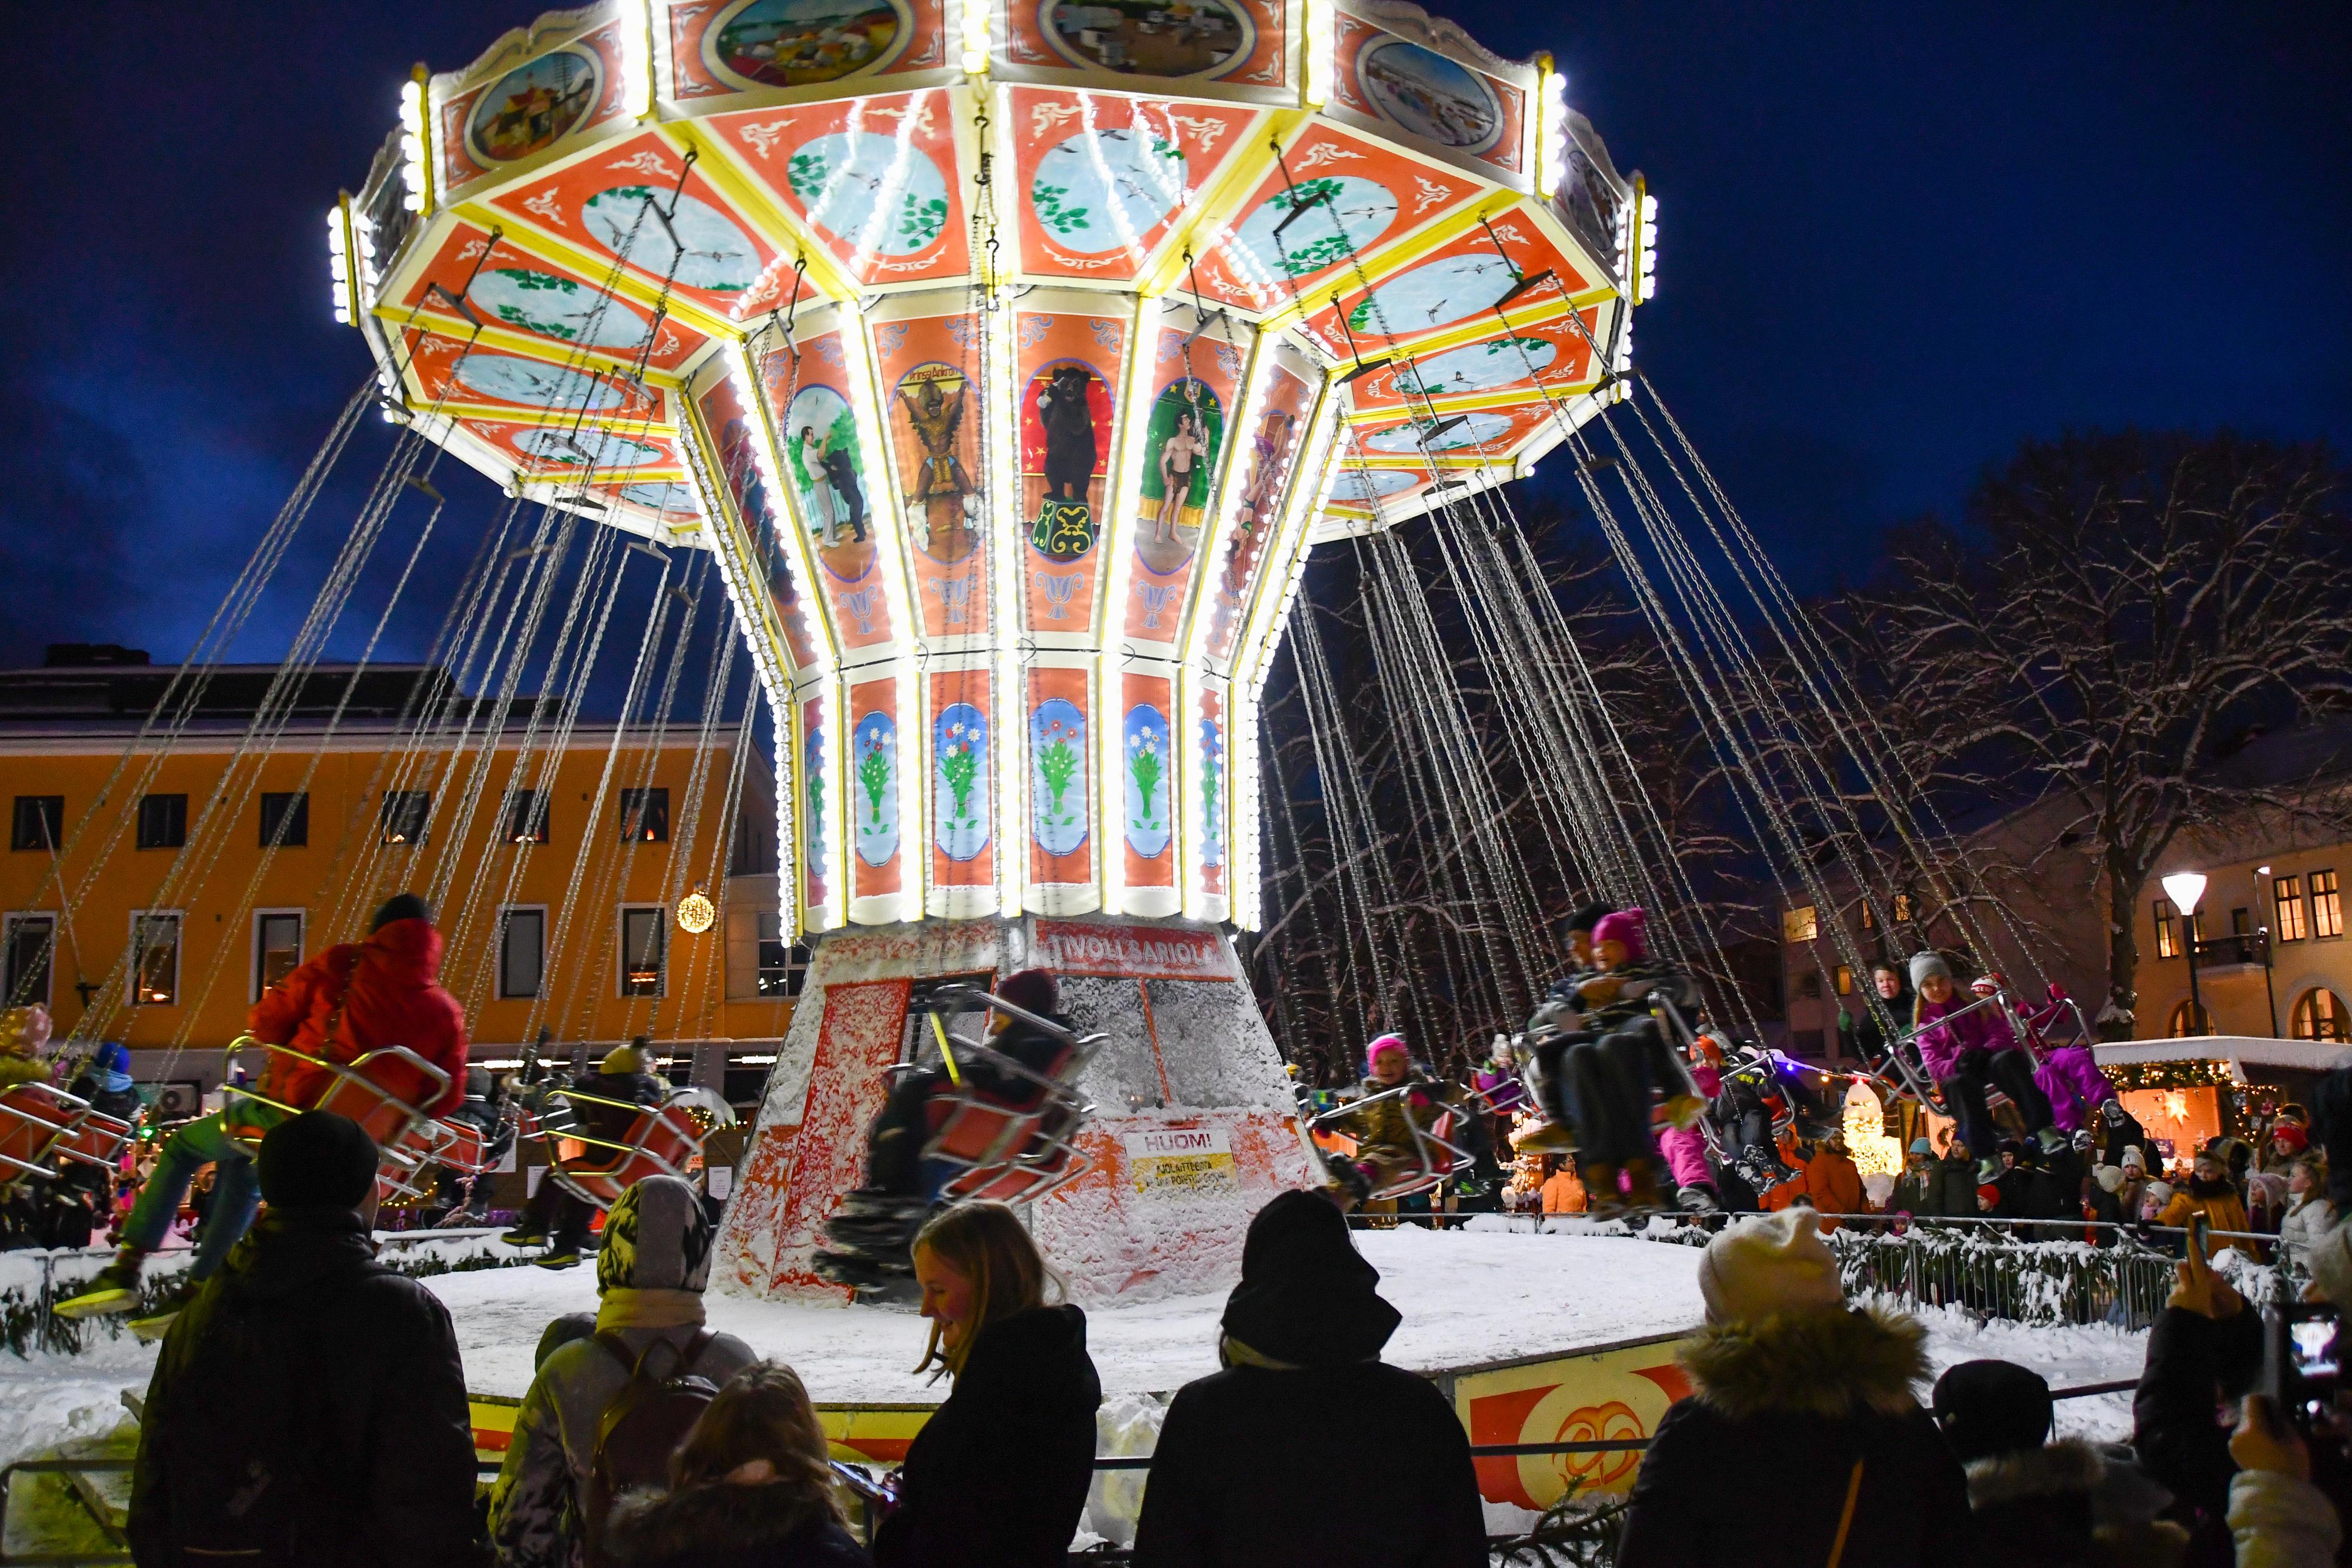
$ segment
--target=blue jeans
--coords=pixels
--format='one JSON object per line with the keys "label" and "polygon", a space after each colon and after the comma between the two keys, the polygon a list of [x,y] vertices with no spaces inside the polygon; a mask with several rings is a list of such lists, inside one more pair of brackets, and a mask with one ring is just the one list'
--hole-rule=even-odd
{"label": "blue jeans", "polygon": [[197,1249],[191,1277],[203,1281],[215,1272],[230,1248],[246,1234],[255,1218],[260,1196],[252,1149],[228,1134],[217,1112],[183,1126],[166,1141],[125,1222],[121,1244],[142,1252],[152,1252],[161,1246],[199,1169],[208,1162],[216,1167],[212,1204]]}

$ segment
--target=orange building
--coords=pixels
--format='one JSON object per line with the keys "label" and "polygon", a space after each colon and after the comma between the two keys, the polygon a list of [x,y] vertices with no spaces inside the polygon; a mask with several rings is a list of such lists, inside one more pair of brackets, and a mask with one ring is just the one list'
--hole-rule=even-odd
{"label": "orange building", "polygon": [[[706,747],[697,723],[617,731],[523,699],[499,723],[494,703],[463,695],[440,668],[322,666],[280,682],[275,666],[219,668],[169,744],[149,716],[174,674],[121,650],[57,647],[45,668],[0,673],[0,793],[9,806],[9,852],[0,858],[0,956],[9,1001],[47,1003],[58,1033],[125,1041],[139,1078],[192,1101],[223,1078],[223,1051],[264,987],[328,944],[361,937],[381,900],[404,890],[427,895],[447,943],[442,978],[467,1009],[475,1061],[510,1064],[546,1030],[551,1056],[593,1055],[642,1032],[672,1060],[672,1073],[753,1101],[788,1020],[805,956],[784,944],[777,921],[772,772],[755,748],[738,758],[736,726],[720,724]],[[704,931],[698,906],[679,907],[697,890],[714,906]],[[254,715],[272,707],[283,719],[260,729]]]}

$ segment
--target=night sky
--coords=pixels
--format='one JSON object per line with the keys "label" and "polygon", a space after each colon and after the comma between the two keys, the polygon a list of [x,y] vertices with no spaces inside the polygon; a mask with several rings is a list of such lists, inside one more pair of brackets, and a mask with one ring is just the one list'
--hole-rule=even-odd
{"label": "night sky", "polygon": [[[1459,0],[1447,11],[1499,54],[1552,49],[1622,171],[1643,170],[1661,200],[1660,299],[1639,315],[1638,355],[1801,588],[1859,575],[1884,528],[1927,510],[1955,511],[1977,473],[2025,438],[2087,425],[2221,425],[2352,448],[2352,9],[2341,5],[1698,4]],[[368,363],[357,336],[331,321],[322,215],[339,188],[362,183],[412,61],[456,68],[538,6],[412,0],[400,5],[16,7],[7,144],[18,150],[0,306],[0,426],[10,447],[0,522],[0,664],[34,663],[52,640],[121,640],[175,660],[193,640]],[[385,444],[374,421],[236,653],[263,660],[279,653]],[[496,492],[447,464],[449,555],[394,622],[393,655],[421,652]]]}

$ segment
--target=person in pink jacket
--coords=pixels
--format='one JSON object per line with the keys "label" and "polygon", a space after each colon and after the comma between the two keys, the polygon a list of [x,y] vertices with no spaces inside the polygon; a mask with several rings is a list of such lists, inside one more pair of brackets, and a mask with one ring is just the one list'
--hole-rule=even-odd
{"label": "person in pink jacket", "polygon": [[[1947,1109],[1959,1121],[1962,1139],[1971,1150],[1988,1155],[2000,1142],[1985,1101],[1987,1084],[1997,1084],[2017,1108],[2031,1133],[2062,1147],[2066,1139],[2053,1130],[2052,1104],[2035,1082],[2032,1064],[2019,1044],[2001,1006],[1959,993],[1945,958],[1930,949],[1912,956],[1909,968],[1918,999],[1914,1019],[1922,1063],[1937,1082]],[[1980,1160],[1980,1180],[1990,1181],[2000,1169],[1996,1159]]]}
{"label": "person in pink jacket", "polygon": [[2116,1090],[2096,1065],[2091,1049],[2076,1044],[2047,1049],[2033,1073],[2034,1082],[2050,1102],[2054,1125],[2068,1134],[2092,1130],[2104,1104],[2116,1098]]}
{"label": "person in pink jacket", "polygon": [[[1706,1157],[1706,1141],[1701,1122],[1686,1127],[1670,1127],[1658,1134],[1658,1144],[1677,1189],[1676,1202],[1681,1208],[1696,1213],[1715,1213],[1721,1209],[1715,1177]],[[1713,1036],[1702,1030],[1692,1044],[1688,1073],[1698,1095],[1711,1103],[1721,1092],[1720,1049]]]}

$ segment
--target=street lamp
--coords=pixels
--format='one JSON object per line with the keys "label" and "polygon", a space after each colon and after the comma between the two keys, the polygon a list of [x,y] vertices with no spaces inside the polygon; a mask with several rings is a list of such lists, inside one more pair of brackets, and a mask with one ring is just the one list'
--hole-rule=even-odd
{"label": "street lamp", "polygon": [[2263,864],[2256,868],[2257,883],[2256,894],[2258,903],[2266,902],[2272,912],[2272,923],[2261,928],[2257,935],[2262,943],[2269,1019],[2272,1038],[2280,1038],[2274,988],[2274,941],[2272,934],[2275,925],[2275,894],[2271,865]]}
{"label": "street lamp", "polygon": [[2161,879],[2161,884],[2183,920],[2185,949],[2188,958],[2191,1009],[2190,1023],[2200,1032],[2211,1032],[2202,1028],[2205,1017],[2199,996],[2197,982],[2197,944],[2195,911],[2207,885],[2207,877],[2192,871],[2170,873]]}

